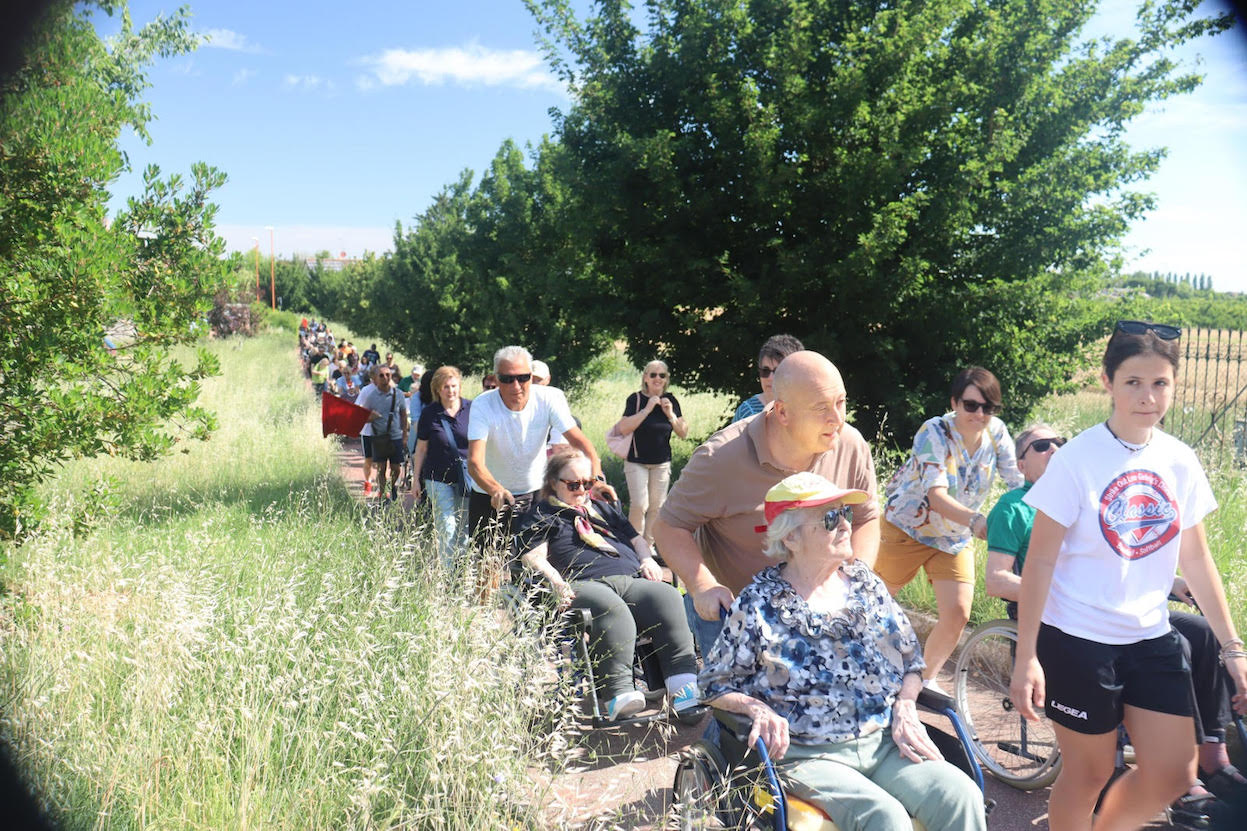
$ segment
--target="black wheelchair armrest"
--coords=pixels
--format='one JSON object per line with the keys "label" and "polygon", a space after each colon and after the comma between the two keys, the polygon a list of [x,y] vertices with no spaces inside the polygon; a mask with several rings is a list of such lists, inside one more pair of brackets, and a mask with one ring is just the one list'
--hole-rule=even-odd
{"label": "black wheelchair armrest", "polygon": [[752,719],[745,715],[717,708],[712,708],[714,717],[723,727],[729,731],[742,742],[747,738],[752,727]]}
{"label": "black wheelchair armrest", "polygon": [[568,608],[561,613],[561,617],[568,625],[587,632],[592,622],[592,614],[590,610],[582,607],[576,608]]}
{"label": "black wheelchair armrest", "polygon": [[917,705],[928,710],[940,713],[944,713],[950,710],[955,710],[955,701],[949,696],[925,687],[920,690],[917,699]]}

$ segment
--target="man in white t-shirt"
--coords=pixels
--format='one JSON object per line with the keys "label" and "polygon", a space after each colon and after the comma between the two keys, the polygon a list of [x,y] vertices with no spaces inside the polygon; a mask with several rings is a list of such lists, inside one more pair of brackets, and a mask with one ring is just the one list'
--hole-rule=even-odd
{"label": "man in white t-shirt", "polygon": [[592,444],[576,425],[562,391],[556,388],[533,384],[532,355],[522,346],[506,346],[494,355],[494,368],[499,384],[498,388],[482,394],[473,401],[468,430],[468,464],[474,487],[469,497],[469,531],[482,545],[488,538],[478,532],[496,519],[498,535],[488,535],[501,544],[510,541],[512,519],[527,511],[542,483],[546,458],[546,441],[552,429],[562,433],[565,442],[584,453],[590,460],[595,479],[594,493],[617,500],[614,490],[602,478],[599,458]]}

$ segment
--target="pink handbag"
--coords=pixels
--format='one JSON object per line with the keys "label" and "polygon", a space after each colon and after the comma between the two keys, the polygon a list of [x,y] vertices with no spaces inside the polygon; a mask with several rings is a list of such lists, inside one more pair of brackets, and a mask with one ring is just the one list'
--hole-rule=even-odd
{"label": "pink handbag", "polygon": [[[634,435],[625,435],[620,431],[618,422],[615,423],[606,434],[606,441],[608,449],[617,456],[626,460],[631,448],[634,439]],[[634,394],[639,396],[639,392]]]}

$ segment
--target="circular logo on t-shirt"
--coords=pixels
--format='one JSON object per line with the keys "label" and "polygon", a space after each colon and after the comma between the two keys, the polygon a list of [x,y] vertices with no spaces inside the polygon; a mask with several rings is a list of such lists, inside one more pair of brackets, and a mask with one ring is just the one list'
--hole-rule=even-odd
{"label": "circular logo on t-shirt", "polygon": [[1118,555],[1129,560],[1141,559],[1161,548],[1177,536],[1180,526],[1178,510],[1174,499],[1165,483],[1156,473],[1146,470],[1132,470],[1121,474],[1113,480],[1103,492],[1100,499],[1100,526],[1104,538]]}

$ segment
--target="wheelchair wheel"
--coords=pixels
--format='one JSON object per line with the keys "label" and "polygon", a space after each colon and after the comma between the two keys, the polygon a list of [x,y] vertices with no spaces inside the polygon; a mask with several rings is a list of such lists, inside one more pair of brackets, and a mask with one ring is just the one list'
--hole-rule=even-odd
{"label": "wheelchair wheel", "polygon": [[735,829],[739,824],[729,804],[729,790],[728,767],[720,750],[715,745],[700,739],[681,754],[673,781],[671,815],[673,822],[668,826],[683,831],[699,831],[703,829]]}
{"label": "wheelchair wheel", "polygon": [[1038,722],[1027,722],[1014,708],[1009,691],[1017,638],[1016,622],[1002,618],[982,625],[973,632],[960,652],[956,664],[954,695],[957,709],[970,734],[972,749],[981,765],[998,779],[1019,790],[1033,790],[1050,785],[1060,771],[1060,760],[1054,730],[1042,712]]}

